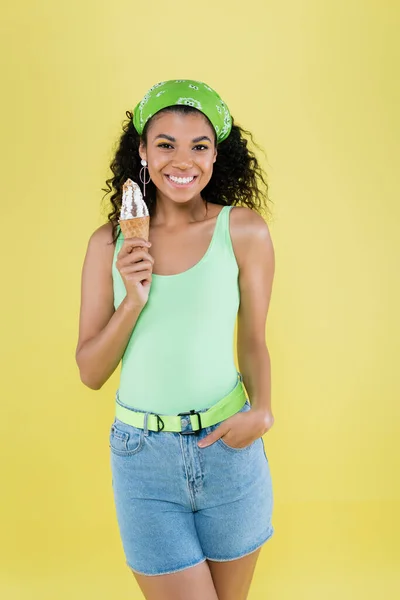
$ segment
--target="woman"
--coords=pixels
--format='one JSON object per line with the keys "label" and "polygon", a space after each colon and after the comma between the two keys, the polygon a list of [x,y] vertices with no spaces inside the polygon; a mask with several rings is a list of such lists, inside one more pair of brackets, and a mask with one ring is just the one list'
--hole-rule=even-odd
{"label": "woman", "polygon": [[[83,383],[93,389],[100,389],[123,359],[109,441],[113,488],[117,519],[127,563],[148,600],[245,600],[261,547],[274,531],[271,520],[273,502],[271,478],[262,438],[274,423],[270,399],[270,362],[265,340],[265,328],[274,272],[274,252],[267,224],[255,209],[261,206],[268,187],[255,156],[248,150],[243,130],[234,123],[227,106],[213,89],[200,81],[172,80],[154,85],[128,116],[111,169],[115,176],[107,181],[113,208],[106,223],[91,235],[83,268],[80,328],[76,357]],[[136,237],[123,239],[118,223],[123,184],[128,178],[141,183],[151,219],[149,241]],[[236,370],[232,349],[236,316],[238,320],[238,354],[240,373]],[[251,400],[247,399],[242,380]]]}

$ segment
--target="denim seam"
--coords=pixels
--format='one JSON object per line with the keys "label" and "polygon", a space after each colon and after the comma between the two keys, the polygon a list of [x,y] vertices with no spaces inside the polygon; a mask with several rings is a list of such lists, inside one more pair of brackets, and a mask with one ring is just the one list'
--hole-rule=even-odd
{"label": "denim seam", "polygon": [[161,572],[153,573],[145,573],[137,570],[126,561],[127,566],[137,573],[149,576],[165,575],[175,573],[202,563],[206,561],[206,556],[199,561],[192,562],[184,566],[174,570],[170,571]]}

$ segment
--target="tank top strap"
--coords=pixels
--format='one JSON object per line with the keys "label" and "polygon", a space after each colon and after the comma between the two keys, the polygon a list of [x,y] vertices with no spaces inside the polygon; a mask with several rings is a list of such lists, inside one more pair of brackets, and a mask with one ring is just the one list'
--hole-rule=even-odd
{"label": "tank top strap", "polygon": [[228,249],[229,254],[234,255],[230,232],[230,213],[233,206],[228,205],[223,207],[219,216],[216,227],[217,227],[216,236],[219,242],[220,247],[223,246],[227,251]]}

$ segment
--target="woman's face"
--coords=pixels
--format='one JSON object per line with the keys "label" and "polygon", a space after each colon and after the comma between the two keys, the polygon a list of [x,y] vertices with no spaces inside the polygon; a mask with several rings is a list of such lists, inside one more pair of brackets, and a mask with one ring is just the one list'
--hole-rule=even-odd
{"label": "woman's face", "polygon": [[162,194],[175,202],[183,203],[198,197],[211,178],[215,160],[217,154],[214,142],[214,131],[206,119],[200,112],[187,114],[171,112],[166,112],[155,116],[147,131],[147,145],[141,142],[139,152],[141,158],[147,160],[150,178],[158,189],[158,195]]}

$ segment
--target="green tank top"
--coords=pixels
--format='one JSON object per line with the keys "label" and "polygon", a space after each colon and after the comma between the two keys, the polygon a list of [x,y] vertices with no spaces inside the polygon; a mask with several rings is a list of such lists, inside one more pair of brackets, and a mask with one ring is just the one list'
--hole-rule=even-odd
{"label": "green tank top", "polygon": [[[240,301],[238,278],[239,270],[233,250],[229,228],[229,218],[231,206],[224,206],[218,215],[211,243],[202,259],[190,269],[175,275],[153,275],[148,301],[140,314],[123,355],[119,386],[117,393],[118,400],[128,406],[159,414],[172,415],[194,409],[198,410],[212,406],[231,391],[236,386],[238,374],[234,360],[234,329]],[[112,268],[115,310],[126,295],[125,285],[115,264],[124,237],[120,230],[115,247]]]}

